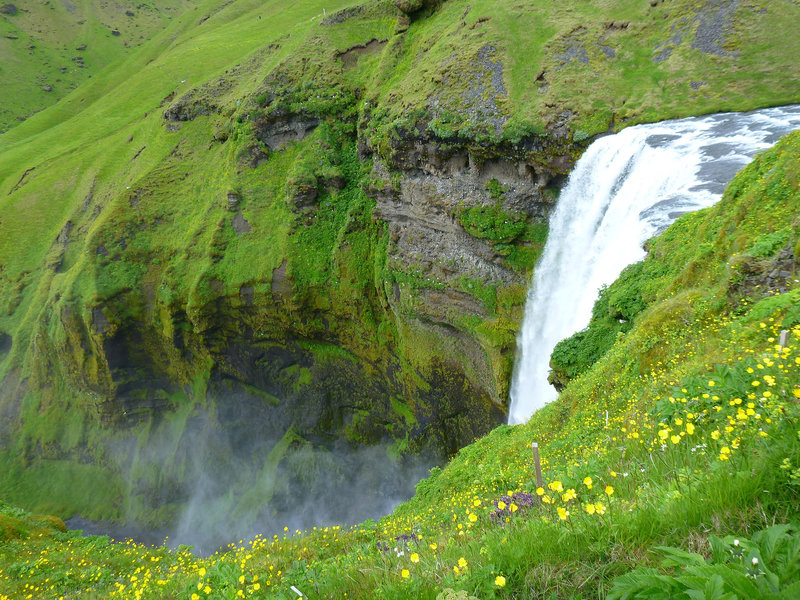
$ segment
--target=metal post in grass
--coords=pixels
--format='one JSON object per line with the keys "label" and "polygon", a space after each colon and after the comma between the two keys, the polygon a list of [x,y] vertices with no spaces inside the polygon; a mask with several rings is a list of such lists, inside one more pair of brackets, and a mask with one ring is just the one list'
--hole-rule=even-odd
{"label": "metal post in grass", "polygon": [[541,468],[539,450],[538,443],[532,441],[532,450],[533,454],[535,471],[537,487],[544,487],[544,485]]}
{"label": "metal post in grass", "polygon": [[788,342],[789,331],[787,330],[783,330],[780,332],[779,343],[781,347],[781,348],[785,348],[787,346]]}

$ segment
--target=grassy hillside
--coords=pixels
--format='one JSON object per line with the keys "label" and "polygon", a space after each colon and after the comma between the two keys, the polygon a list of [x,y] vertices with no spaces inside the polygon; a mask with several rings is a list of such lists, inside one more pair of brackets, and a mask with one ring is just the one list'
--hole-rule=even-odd
{"label": "grassy hillside", "polygon": [[[6,500],[58,515],[168,522],[180,514],[192,479],[198,422],[206,417],[217,432],[236,426],[236,443],[217,470],[227,478],[244,453],[240,478],[263,482],[320,471],[322,463],[304,451],[386,443],[392,457],[424,452],[446,457],[502,421],[526,285],[546,235],[546,220],[559,182],[593,135],[632,123],[721,110],[742,110],[799,100],[796,75],[800,49],[794,30],[800,11],[796,3],[675,1],[631,6],[598,0],[556,4],[454,0],[436,3],[358,2],[207,0],[171,19],[164,28],[50,107],[0,136],[0,476]],[[278,485],[234,501],[236,511],[271,510]],[[34,17],[32,9],[3,17],[3,28]],[[92,37],[85,52],[106,48]]]}
{"label": "grassy hillside", "polygon": [[105,67],[121,59],[159,33],[173,19],[197,3],[180,0],[166,0],[157,2],[76,0],[72,2],[41,1],[5,2],[0,7],[0,55],[4,58],[0,70],[4,88],[0,92],[0,133],[8,130],[35,113],[53,104],[89,79],[98,76]]}
{"label": "grassy hillside", "polygon": [[[665,273],[659,280],[644,276],[620,280],[648,286],[654,299],[606,354],[525,425],[500,427],[460,452],[443,470],[436,469],[418,485],[415,497],[378,522],[369,521],[352,528],[326,527],[257,539],[202,560],[187,553],[78,537],[73,533],[36,533],[26,512],[2,506],[3,519],[16,527],[0,547],[0,590],[7,595],[168,598],[296,597],[293,585],[309,597],[388,598],[651,598],[669,592],[669,597],[794,598],[800,588],[800,524],[796,499],[800,482],[800,320],[796,282],[790,278],[783,291],[761,284],[759,272],[740,270],[744,260],[793,260],[799,234],[795,217],[800,206],[800,135],[797,131],[760,156],[734,180],[717,206],[683,217],[656,240],[638,273]],[[544,480],[537,484],[530,443],[539,442]],[[777,231],[787,231],[783,242],[765,247]],[[786,346],[779,339],[783,330],[789,333]]]}

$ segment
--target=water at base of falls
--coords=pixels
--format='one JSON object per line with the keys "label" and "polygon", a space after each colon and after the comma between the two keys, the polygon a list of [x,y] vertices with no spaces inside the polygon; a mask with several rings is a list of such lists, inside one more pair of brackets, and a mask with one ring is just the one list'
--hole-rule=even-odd
{"label": "water at base of falls", "polygon": [[600,138],[591,144],[573,170],[550,219],[548,239],[529,291],[512,384],[509,424],[524,423],[535,411],[556,398],[556,391],[548,384],[549,358],[557,342],[584,328],[589,322],[593,305],[602,286],[612,283],[626,266],[645,257],[642,243],[664,229],[682,214],[713,205],[736,173],[748,163],[757,152],[774,145],[781,136],[800,127],[800,105],[740,113],[725,113],[630,127],[617,134]]}

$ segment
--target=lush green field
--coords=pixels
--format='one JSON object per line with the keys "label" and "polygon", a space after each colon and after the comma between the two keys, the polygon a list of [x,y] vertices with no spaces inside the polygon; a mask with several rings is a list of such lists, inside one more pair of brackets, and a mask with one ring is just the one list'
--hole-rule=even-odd
{"label": "lush green field", "polygon": [[54,104],[93,77],[102,77],[105,68],[122,59],[160,32],[174,18],[191,8],[194,3],[181,0],[101,2],[94,0],[75,0],[75,2],[30,2],[4,3],[0,13],[0,56],[4,57],[0,70],[3,86],[0,96],[0,132],[7,131],[35,113]]}
{"label": "lush green field", "polygon": [[[460,452],[443,470],[436,469],[418,485],[415,497],[378,522],[366,522],[353,528],[325,527],[255,539],[201,560],[182,550],[154,549],[58,531],[59,521],[38,519],[5,504],[1,510],[0,589],[8,598],[92,597],[181,598],[296,597],[292,585],[311,598],[454,598],[463,593],[479,598],[795,598],[800,588],[800,521],[797,500],[800,489],[800,290],[791,278],[785,293],[759,286],[764,271],[794,250],[800,235],[795,217],[800,206],[800,133],[794,133],[760,156],[736,178],[716,207],[685,216],[654,241],[638,273],[664,273],[660,280],[644,276],[632,280],[650,291],[632,329],[526,425],[500,427]],[[544,481],[537,485],[530,443],[539,443]],[[764,269],[741,270],[747,260],[759,262]],[[765,243],[785,231],[780,244]],[[779,342],[783,330],[789,332],[786,346]]]}

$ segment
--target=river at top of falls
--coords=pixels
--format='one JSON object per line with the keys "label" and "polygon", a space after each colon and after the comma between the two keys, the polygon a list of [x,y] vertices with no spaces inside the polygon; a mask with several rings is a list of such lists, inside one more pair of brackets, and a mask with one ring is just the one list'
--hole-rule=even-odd
{"label": "river at top of falls", "polygon": [[535,411],[556,398],[556,390],[547,382],[550,356],[557,343],[587,326],[600,288],[613,282],[626,266],[644,258],[643,243],[664,229],[682,214],[713,205],[721,196],[725,187],[756,153],[775,144],[781,136],[800,127],[800,105],[740,113],[727,113],[635,126],[594,141],[576,164],[550,218],[548,239],[528,294],[511,389],[509,424],[524,423]]}

